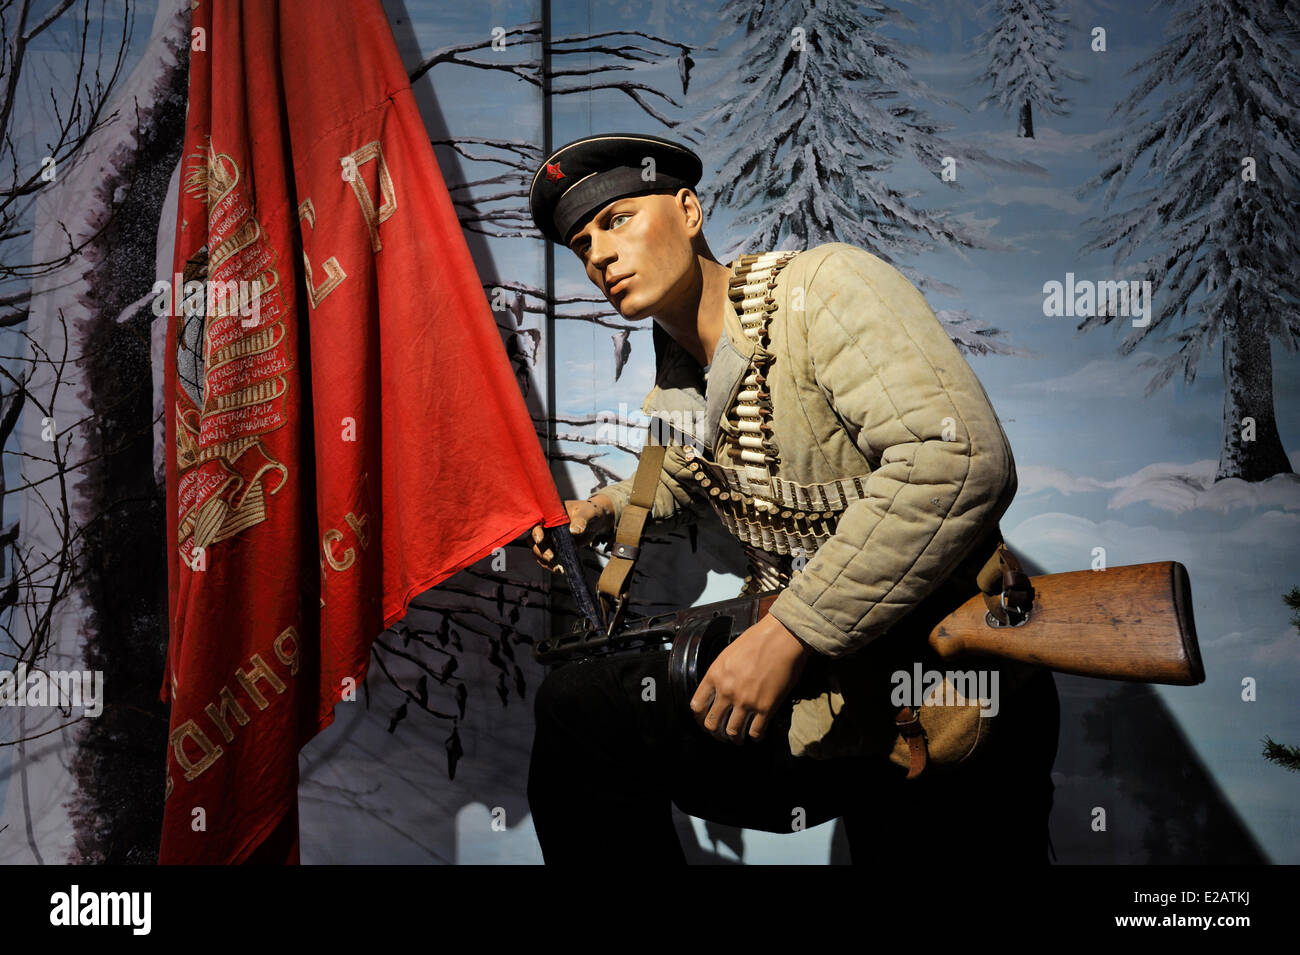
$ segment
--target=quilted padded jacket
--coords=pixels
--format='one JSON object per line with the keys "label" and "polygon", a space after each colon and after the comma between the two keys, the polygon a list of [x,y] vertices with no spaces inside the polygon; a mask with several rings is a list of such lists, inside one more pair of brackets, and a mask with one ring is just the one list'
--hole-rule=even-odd
{"label": "quilted padded jacket", "polygon": [[[906,765],[906,746],[893,729],[890,674],[902,669],[945,669],[923,642],[933,624],[978,590],[974,577],[997,543],[997,524],[1018,490],[1011,447],[980,382],[918,290],[897,269],[863,249],[833,242],[801,252],[781,271],[773,295],[779,307],[769,320],[769,350],[776,356],[767,374],[781,478],[805,485],[864,475],[866,495],[841,511],[833,536],[812,554],[769,611],[818,654],[809,663],[814,690],[795,700],[789,739],[792,753],[822,757],[880,752]],[[754,349],[728,300],[721,339],[707,371],[656,324],[656,382],[642,409],[679,424],[699,450],[716,458],[729,425],[724,415],[750,368]],[[682,445],[673,445],[666,454],[648,531],[712,518],[712,507],[690,477]],[[930,746],[964,759],[996,727],[996,717],[978,716],[978,706],[921,709]],[[619,517],[632,492],[630,479],[603,488]],[[1019,686],[1033,671],[1003,663],[1000,692]]]}

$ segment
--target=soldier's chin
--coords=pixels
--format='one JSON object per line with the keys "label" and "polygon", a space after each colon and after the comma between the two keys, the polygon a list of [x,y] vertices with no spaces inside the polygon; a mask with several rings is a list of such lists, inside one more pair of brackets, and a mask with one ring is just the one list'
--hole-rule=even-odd
{"label": "soldier's chin", "polygon": [[616,308],[624,319],[630,321],[636,321],[644,319],[654,314],[654,308],[645,306],[634,294],[626,293],[614,303]]}

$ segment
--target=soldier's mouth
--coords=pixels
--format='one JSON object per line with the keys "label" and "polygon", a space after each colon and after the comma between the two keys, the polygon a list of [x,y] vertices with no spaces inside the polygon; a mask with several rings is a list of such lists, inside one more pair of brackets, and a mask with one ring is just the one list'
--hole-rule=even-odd
{"label": "soldier's mouth", "polygon": [[611,295],[617,294],[624,290],[625,290],[627,282],[634,276],[630,275],[622,278],[613,285],[608,288],[608,293]]}

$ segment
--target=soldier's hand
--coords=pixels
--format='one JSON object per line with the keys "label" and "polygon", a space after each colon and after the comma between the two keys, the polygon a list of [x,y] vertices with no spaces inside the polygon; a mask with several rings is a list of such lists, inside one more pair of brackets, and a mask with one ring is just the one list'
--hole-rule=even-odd
{"label": "soldier's hand", "polygon": [[702,679],[689,704],[695,719],[704,730],[717,739],[741,744],[747,736],[756,741],[763,737],[768,720],[797,682],[812,650],[768,613],[746,630],[722,651]]}
{"label": "soldier's hand", "polygon": [[[610,530],[613,525],[613,505],[605,495],[597,494],[587,500],[566,500],[565,504],[570,520],[569,528],[575,544],[580,546],[589,543]],[[550,529],[537,525],[532,530],[531,535],[533,543],[532,552],[537,563],[550,573],[564,573],[555,553]]]}

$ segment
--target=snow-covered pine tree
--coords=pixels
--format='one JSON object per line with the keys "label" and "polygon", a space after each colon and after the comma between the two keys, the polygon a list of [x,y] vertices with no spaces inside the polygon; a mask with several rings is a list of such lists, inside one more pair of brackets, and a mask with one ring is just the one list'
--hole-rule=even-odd
{"label": "snow-covered pine tree", "polygon": [[[1168,42],[1145,64],[1134,69],[1146,75],[1114,109],[1133,115],[1136,105],[1163,86],[1167,95],[1155,119],[1138,116],[1098,148],[1106,166],[1078,190],[1081,197],[1109,182],[1103,198],[1106,211],[1144,155],[1157,186],[1134,192],[1130,209],[1084,222],[1097,228],[1085,250],[1115,247],[1115,262],[1145,254],[1130,270],[1150,282],[1159,303],[1153,308],[1150,324],[1127,335],[1119,349],[1126,355],[1150,335],[1191,312],[1191,324],[1160,340],[1177,342],[1177,350],[1163,360],[1150,358],[1140,364],[1160,368],[1145,390],[1149,396],[1181,369],[1186,383],[1194,381],[1202,351],[1221,337],[1225,392],[1221,453],[1216,477],[1259,481],[1293,471],[1278,436],[1274,412],[1271,340],[1294,352],[1300,339],[1300,277],[1296,222],[1300,207],[1300,121],[1295,36],[1273,4],[1238,0],[1191,0],[1171,16]],[[1114,315],[1097,315],[1079,324],[1081,331],[1116,320]]]}
{"label": "snow-covered pine tree", "polygon": [[979,152],[944,142],[938,134],[950,127],[930,119],[914,104],[922,100],[958,106],[913,78],[900,54],[921,52],[880,32],[881,25],[914,26],[905,15],[880,2],[848,0],[727,0],[719,15],[737,37],[721,57],[736,68],[730,85],[708,91],[715,104],[692,124],[702,132],[701,153],[719,171],[706,182],[705,212],[723,205],[739,210],[736,226],[749,232],[726,250],[728,257],[740,250],[804,248],[836,240],[864,247],[897,267],[918,287],[956,292],[894,259],[926,251],[937,242],[956,248],[999,248],[997,242],[942,210],[922,209],[907,202],[920,194],[887,187],[880,176],[905,152],[940,179],[945,156],[1042,173],[1031,163],[1005,163]]}
{"label": "snow-covered pine tree", "polygon": [[1033,139],[1033,105],[1045,112],[1060,115],[1067,115],[1069,100],[1060,94],[1057,80],[1064,78],[1079,81],[1085,77],[1056,64],[1057,58],[1064,45],[1065,31],[1070,18],[1059,10],[1057,0],[994,0],[981,11],[984,16],[994,14],[997,20],[992,28],[975,39],[976,53],[986,64],[979,81],[992,87],[992,91],[980,102],[979,110],[997,102],[1008,115],[1013,108],[1019,108],[1018,136]]}
{"label": "snow-covered pine tree", "polygon": [[[1266,736],[1263,741],[1264,745],[1263,754],[1266,759],[1293,772],[1300,772],[1300,747],[1274,741],[1270,736]],[[1298,613],[1291,618],[1291,624],[1300,634],[1300,587],[1293,587],[1288,593],[1283,595],[1283,600],[1292,610]]]}

